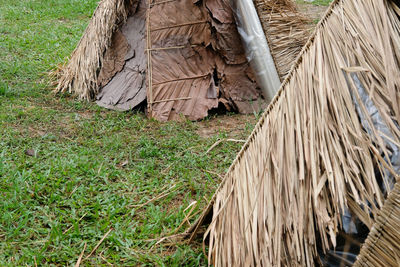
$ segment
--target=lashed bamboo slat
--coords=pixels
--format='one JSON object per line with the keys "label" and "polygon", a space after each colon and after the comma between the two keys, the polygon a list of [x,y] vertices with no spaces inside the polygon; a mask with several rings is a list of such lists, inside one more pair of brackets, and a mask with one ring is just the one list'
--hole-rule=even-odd
{"label": "lashed bamboo slat", "polygon": [[[400,132],[397,125],[400,121],[400,23],[397,9],[389,0],[335,0],[319,24],[286,78],[279,92],[262,117],[231,167],[213,199],[213,219],[205,235],[209,241],[209,261],[216,266],[312,266],[317,255],[316,246],[328,249],[335,245],[336,234],[341,226],[341,215],[346,206],[370,228],[383,204],[384,198],[376,178],[376,167],[383,176],[387,171],[398,177],[390,163],[385,160],[391,153],[387,148],[379,130],[373,127],[368,135],[360,122],[354,103],[354,98],[360,100],[353,78],[356,74],[390,131],[392,142],[400,147]],[[370,126],[372,123],[364,105],[358,100]]]}
{"label": "lashed bamboo slat", "polygon": [[371,230],[367,239],[362,247],[360,254],[359,254],[356,262],[352,267],[371,267],[400,266],[400,182],[398,182],[386,201],[382,209],[379,213],[375,223]]}

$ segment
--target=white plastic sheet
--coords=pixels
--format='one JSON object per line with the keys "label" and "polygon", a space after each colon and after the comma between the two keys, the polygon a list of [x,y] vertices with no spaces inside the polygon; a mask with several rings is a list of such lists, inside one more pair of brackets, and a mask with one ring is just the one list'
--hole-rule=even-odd
{"label": "white plastic sheet", "polygon": [[266,101],[270,102],[278,90],[281,84],[274,61],[272,56],[260,21],[252,0],[226,0],[229,1],[235,15],[238,31],[242,39],[247,58],[256,75],[257,82],[261,89],[266,100]]}

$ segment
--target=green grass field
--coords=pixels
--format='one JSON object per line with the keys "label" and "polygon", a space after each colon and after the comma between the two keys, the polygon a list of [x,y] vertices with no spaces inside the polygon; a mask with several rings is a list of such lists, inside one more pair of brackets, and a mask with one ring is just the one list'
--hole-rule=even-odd
{"label": "green grass field", "polygon": [[[143,265],[190,266],[207,264],[200,244],[177,244],[172,247],[156,243],[162,237],[181,232],[189,225],[183,221],[188,214],[193,222],[219,184],[221,175],[226,171],[240,147],[240,143],[223,143],[206,155],[207,149],[220,138],[231,137],[244,140],[250,132],[256,120],[256,116],[248,116],[242,123],[238,123],[234,133],[222,127],[202,136],[199,131],[212,127],[231,116],[211,118],[199,123],[189,121],[162,123],[148,119],[140,112],[113,112],[71,97],[51,94],[52,85],[47,73],[66,61],[79,39],[97,4],[97,0],[22,0],[16,1],[0,0],[0,266],[74,265],[86,244],[83,266],[106,266],[110,264],[129,266]],[[87,257],[106,233],[110,233],[88,259]],[[185,209],[195,201],[195,210]]]}
{"label": "green grass field", "polygon": [[[334,0],[313,0],[311,3],[314,5],[321,6],[327,6]],[[306,3],[310,3],[309,1],[301,0],[296,0],[297,3],[302,4]]]}

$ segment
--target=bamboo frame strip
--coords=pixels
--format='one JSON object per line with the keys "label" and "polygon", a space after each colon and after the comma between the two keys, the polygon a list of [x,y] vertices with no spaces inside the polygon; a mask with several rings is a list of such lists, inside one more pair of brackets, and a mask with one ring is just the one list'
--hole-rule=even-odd
{"label": "bamboo frame strip", "polygon": [[175,101],[184,100],[189,100],[193,98],[191,97],[179,97],[181,98],[168,99],[158,100],[151,103],[152,104],[160,103],[165,102]]}
{"label": "bamboo frame strip", "polygon": [[195,76],[183,78],[177,79],[166,81],[160,83],[156,83],[153,85],[159,85],[167,83],[176,82],[176,81],[193,80],[198,79],[210,76],[212,74],[204,74],[206,75]]}
{"label": "bamboo frame strip", "polygon": [[209,22],[205,20],[205,21],[188,22],[188,23],[179,24],[168,26],[152,29],[151,30],[152,32],[162,30],[176,28],[185,26],[189,26],[201,24],[206,24]]}

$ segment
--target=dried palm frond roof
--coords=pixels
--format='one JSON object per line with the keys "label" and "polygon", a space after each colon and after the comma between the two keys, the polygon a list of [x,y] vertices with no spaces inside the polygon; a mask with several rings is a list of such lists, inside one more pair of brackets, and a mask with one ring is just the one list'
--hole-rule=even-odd
{"label": "dried palm frond roof", "polygon": [[[94,99],[99,92],[101,84],[98,79],[100,70],[103,65],[106,50],[110,48],[113,34],[117,28],[121,25],[137,6],[139,2],[138,0],[101,0],[94,13],[92,18],[81,39],[67,64],[58,72],[59,80],[56,92],[67,92],[75,94],[84,99]],[[293,0],[257,0],[256,3],[258,12],[266,35],[272,35],[268,37],[271,48],[281,79],[286,75],[292,63],[306,41],[309,33],[305,26],[307,20],[297,12]]]}
{"label": "dried palm frond roof", "polygon": [[102,63],[105,49],[110,46],[112,35],[119,23],[125,21],[130,11],[137,2],[137,0],[102,0],[97,7],[90,22],[66,66],[61,70],[60,77],[56,92],[66,92],[73,93],[84,99],[92,99],[98,92],[98,71]]}
{"label": "dried palm frond roof", "polygon": [[382,209],[378,214],[376,221],[371,230],[366,241],[364,243],[356,262],[353,266],[356,267],[369,266],[373,267],[384,266],[398,266],[400,263],[400,188],[400,182],[398,182],[393,190],[388,197]]}
{"label": "dried palm frond roof", "polygon": [[261,21],[266,37],[271,48],[271,52],[275,62],[279,75],[283,79],[288,74],[293,63],[299,54],[302,48],[306,44],[311,32],[307,25],[310,24],[310,20],[308,19],[297,10],[297,6],[293,0],[255,0],[255,5]]}
{"label": "dried palm frond roof", "polygon": [[[215,266],[252,266],[256,265],[275,266],[287,265],[294,266],[312,266],[317,255],[317,245],[325,250],[335,245],[337,233],[341,227],[341,216],[347,208],[368,226],[372,227],[374,220],[384,201],[384,195],[377,181],[377,176],[398,176],[388,158],[391,153],[384,141],[388,139],[398,148],[400,144],[400,131],[398,127],[400,120],[400,32],[399,9],[389,0],[335,0],[330,7],[296,61],[278,93],[263,115],[246,143],[231,166],[225,178],[199,222],[207,215],[209,209],[213,208],[213,219],[204,238],[209,238],[209,261]],[[388,131],[384,134],[375,127],[364,103],[360,99],[358,87],[364,88],[370,101],[377,109]],[[368,130],[361,123],[360,116],[366,119]],[[355,101],[359,106],[360,115],[355,107]]]}

